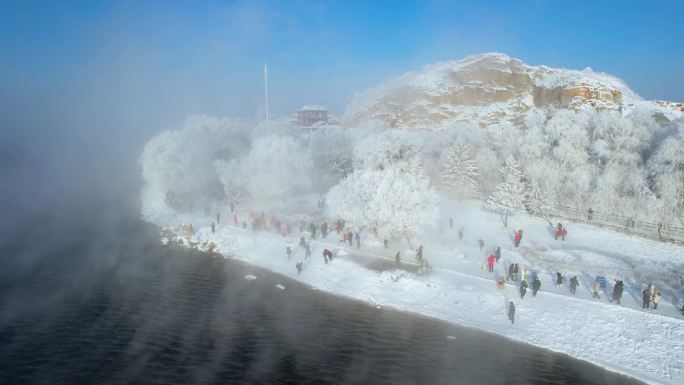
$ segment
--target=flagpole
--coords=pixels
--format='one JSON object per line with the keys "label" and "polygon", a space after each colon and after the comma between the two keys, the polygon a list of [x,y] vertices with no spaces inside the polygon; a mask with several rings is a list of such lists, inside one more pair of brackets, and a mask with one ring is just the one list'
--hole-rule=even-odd
{"label": "flagpole", "polygon": [[265,90],[266,110],[266,122],[270,121],[269,120],[269,110],[268,89],[268,69],[266,61],[264,63],[264,72]]}

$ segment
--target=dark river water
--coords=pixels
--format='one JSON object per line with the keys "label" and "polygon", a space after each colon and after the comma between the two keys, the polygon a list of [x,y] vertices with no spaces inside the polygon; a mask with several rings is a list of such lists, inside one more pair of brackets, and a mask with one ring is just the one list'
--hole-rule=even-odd
{"label": "dark river water", "polygon": [[[180,248],[160,245],[156,228],[134,219],[99,222],[86,215],[87,221],[56,232],[57,226],[2,242],[0,252],[0,384],[446,384],[625,384],[637,382],[584,362],[491,335],[417,316],[334,297],[276,275],[235,261]],[[247,274],[258,276],[256,280],[244,279]],[[286,286],[285,290],[276,289],[277,283]],[[39,220],[32,228],[42,228]]]}

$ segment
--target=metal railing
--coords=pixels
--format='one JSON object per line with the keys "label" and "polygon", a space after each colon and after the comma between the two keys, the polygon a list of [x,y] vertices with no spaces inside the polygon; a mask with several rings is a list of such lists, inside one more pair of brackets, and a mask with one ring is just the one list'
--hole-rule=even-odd
{"label": "metal railing", "polygon": [[[612,213],[596,211],[589,212],[589,207],[582,207],[562,206],[558,205],[551,208],[548,212],[544,213],[535,212],[528,209],[527,214],[544,218],[548,220],[552,217],[571,221],[577,223],[583,223],[601,227],[608,228],[628,234],[660,241],[684,244],[684,227],[669,223],[657,223]],[[479,192],[475,192],[469,195],[469,198],[480,200],[485,200],[490,196],[493,191],[488,191],[480,188]]]}

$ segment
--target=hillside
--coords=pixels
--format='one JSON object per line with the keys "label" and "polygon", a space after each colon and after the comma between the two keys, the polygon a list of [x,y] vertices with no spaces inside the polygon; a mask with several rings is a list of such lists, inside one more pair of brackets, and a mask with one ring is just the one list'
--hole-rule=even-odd
{"label": "hillside", "polygon": [[628,113],[636,107],[643,107],[664,122],[673,120],[684,114],[684,104],[662,101],[646,101],[629,88],[622,80],[603,73],[597,73],[588,68],[580,71],[528,65],[519,60],[500,53],[489,53],[467,57],[461,60],[437,63],[426,66],[420,70],[407,73],[378,87],[357,95],[348,107],[345,116],[346,125],[353,126],[364,120],[381,120],[391,127],[416,128],[421,127],[434,128],[455,122],[475,123],[482,127],[507,121],[519,127],[524,126],[524,117],[531,109],[539,109],[547,113],[555,109],[568,109],[577,110],[587,107],[602,111],[608,110]]}

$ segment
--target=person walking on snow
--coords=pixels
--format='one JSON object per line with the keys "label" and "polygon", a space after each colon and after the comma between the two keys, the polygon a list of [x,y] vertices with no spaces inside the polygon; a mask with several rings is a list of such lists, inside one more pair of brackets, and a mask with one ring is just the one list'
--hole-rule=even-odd
{"label": "person walking on snow", "polygon": [[653,305],[653,309],[656,310],[657,310],[658,304],[661,298],[661,295],[659,291],[656,291],[654,295],[653,296],[653,301],[652,299]]}
{"label": "person walking on snow", "polygon": [[459,227],[458,234],[459,240],[462,240],[463,238],[464,229],[462,226],[460,229]]}
{"label": "person walking on snow", "polygon": [[559,289],[562,285],[563,281],[563,272],[561,271],[556,273],[556,285]]}
{"label": "person walking on snow", "polygon": [[212,234],[215,233],[215,225],[213,221],[211,224],[211,230]]}
{"label": "person walking on snow", "polygon": [[600,299],[600,298],[599,294],[601,290],[601,285],[597,278],[593,286],[593,294],[592,298],[596,298]]}
{"label": "person walking on snow", "polygon": [[612,296],[610,299],[610,302],[616,301],[618,305],[620,304],[620,300],[623,292],[624,284],[621,280],[615,280]]}
{"label": "person walking on snow", "polygon": [[573,295],[575,295],[577,286],[578,286],[578,281],[577,276],[573,276],[570,280],[570,290]]}
{"label": "person walking on snow", "polygon": [[554,239],[557,240],[562,234],[563,227],[561,223],[558,223],[556,227],[556,229],[554,233]]}
{"label": "person walking on snow", "polygon": [[220,224],[220,212],[217,212],[216,217],[217,220],[216,221],[217,224]]}
{"label": "person walking on snow", "polygon": [[484,246],[484,241],[481,239],[479,239],[478,242],[480,250],[481,252]]}
{"label": "person walking on snow", "polygon": [[324,249],[323,251],[323,255],[325,263],[326,264],[330,263],[332,260],[332,256],[333,256],[331,251],[327,249]]}
{"label": "person walking on snow", "polygon": [[497,247],[494,256],[495,254],[495,259],[496,263],[498,263],[501,257],[501,251],[500,247]]}
{"label": "person walking on snow", "polygon": [[347,234],[347,239],[349,243],[349,247],[352,247],[353,245],[353,232],[350,230]]}
{"label": "person walking on snow", "polygon": [[519,247],[520,244],[522,239],[522,229],[519,230],[519,231],[515,233],[514,239],[514,243],[516,248]]}
{"label": "person walking on snow", "polygon": [[520,287],[520,292],[521,300],[523,300],[526,293],[526,291],[528,286],[526,281],[524,280],[522,280]]}
{"label": "person walking on snow", "polygon": [[298,275],[300,275],[302,271],[303,267],[303,263],[300,261],[296,263],[296,268],[298,272]]}
{"label": "person walking on snow", "polygon": [[493,254],[489,256],[487,262],[488,267],[488,271],[491,273],[495,270],[493,269],[494,265],[495,257]]}
{"label": "person walking on snow", "polygon": [[305,248],[306,244],[305,237],[301,237],[300,239],[299,246],[301,248]]}
{"label": "person walking on snow", "polygon": [[650,307],[651,297],[651,293],[648,287],[643,291],[642,304],[642,309],[649,309]]}
{"label": "person walking on snow", "polygon": [[357,248],[358,249],[360,249],[360,241],[361,239],[359,234],[358,231],[355,235],[355,240]]}
{"label": "person walking on snow", "polygon": [[528,276],[528,269],[529,268],[525,267],[522,272],[522,281],[526,281]]}
{"label": "person walking on snow", "polygon": [[515,308],[513,301],[511,301],[509,302],[508,315],[508,319],[512,322],[510,323],[514,324]]}
{"label": "person walking on snow", "polygon": [[513,272],[513,279],[517,282],[519,279],[519,266],[516,262],[514,265]]}
{"label": "person walking on snow", "polygon": [[315,239],[316,237],[316,227],[314,223],[312,221],[309,226],[309,230],[311,235],[311,239]]}
{"label": "person walking on snow", "polygon": [[289,260],[292,254],[292,250],[289,245],[288,247],[287,245],[286,250],[286,252],[288,259]]}
{"label": "person walking on snow", "polygon": [[309,242],[305,242],[305,259],[308,259],[311,255],[310,243]]}
{"label": "person walking on snow", "polygon": [[236,226],[238,225],[238,220],[236,214],[233,214],[233,225]]}
{"label": "person walking on snow", "polygon": [[533,297],[535,297],[539,289],[540,289],[541,283],[537,276],[535,276],[532,282],[532,285]]}
{"label": "person walking on snow", "polygon": [[328,231],[328,226],[327,222],[323,222],[323,224],[321,226],[321,233],[323,238],[325,239],[327,237]]}
{"label": "person walking on snow", "polygon": [[400,254],[400,250],[399,252],[398,250],[395,256],[395,265],[397,268],[401,266]]}
{"label": "person walking on snow", "polygon": [[507,281],[513,277],[514,264],[512,263],[511,263],[508,270],[508,274],[506,278],[506,282]]}

